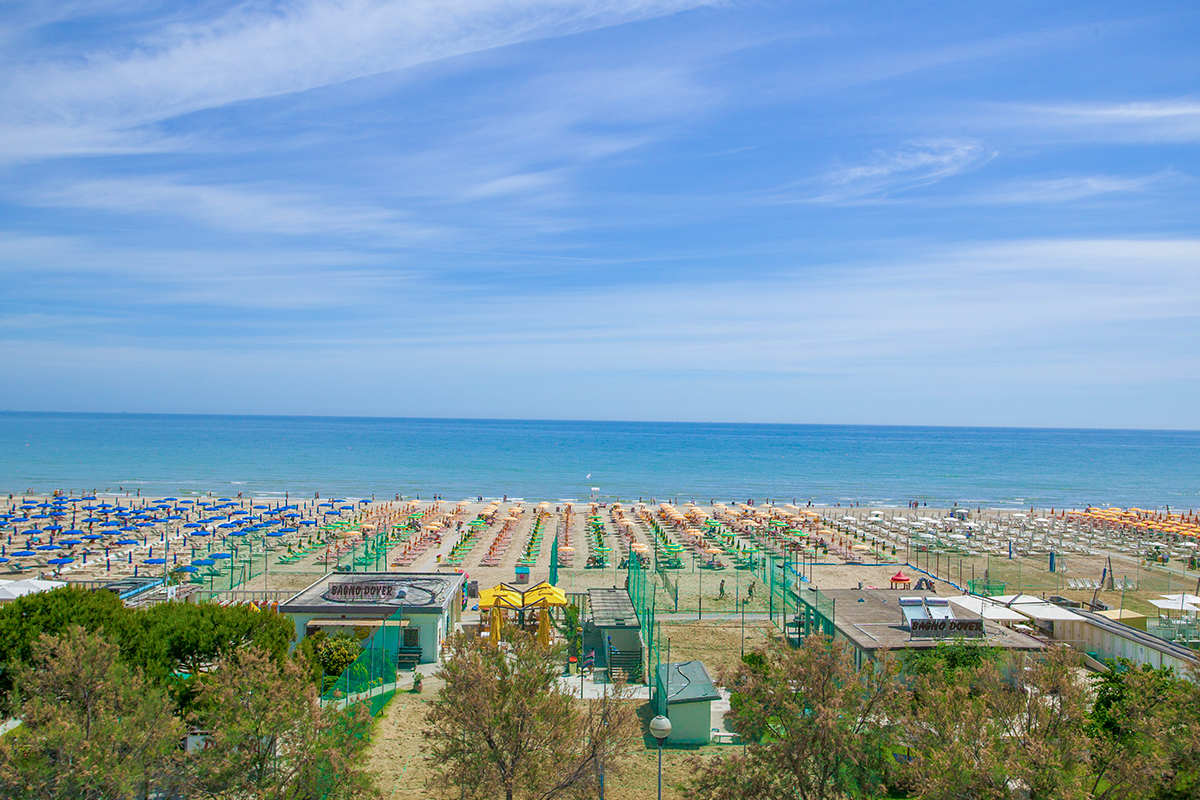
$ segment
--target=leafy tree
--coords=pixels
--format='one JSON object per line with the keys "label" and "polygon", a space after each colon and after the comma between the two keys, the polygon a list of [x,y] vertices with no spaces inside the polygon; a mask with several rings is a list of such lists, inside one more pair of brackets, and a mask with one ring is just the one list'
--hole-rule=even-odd
{"label": "leafy tree", "polygon": [[246,605],[223,606],[216,604],[163,603],[147,609],[128,609],[112,592],[65,587],[49,592],[27,595],[0,608],[0,694],[10,690],[13,671],[32,656],[32,645],[42,633],[55,635],[76,624],[91,632],[103,629],[107,638],[119,646],[123,661],[141,669],[146,679],[171,689],[186,707],[194,681],[187,678],[212,670],[222,656],[249,645],[267,650],[278,662],[285,658],[295,628],[286,618],[274,611],[253,609]]}
{"label": "leafy tree", "polygon": [[316,656],[323,669],[325,675],[336,677],[341,675],[362,653],[362,646],[354,637],[344,634],[321,639],[315,646]]}
{"label": "leafy tree", "polygon": [[745,754],[693,761],[695,775],[689,786],[691,797],[707,800],[790,798],[818,800],[843,796],[871,796],[881,791],[887,750],[895,737],[895,720],[903,710],[902,696],[896,684],[897,665],[891,660],[870,662],[856,669],[849,649],[825,636],[808,636],[798,648],[774,642],[765,649],[747,655],[739,667],[722,678],[732,692],[729,719],[734,730],[750,743]]}
{"label": "leafy tree", "polygon": [[22,726],[0,741],[0,795],[9,798],[121,798],[149,795],[153,789],[170,794],[181,778],[178,744],[184,730],[164,692],[144,682],[141,675],[120,663],[116,646],[76,625],[55,638],[45,634],[33,643],[30,663],[17,669],[14,676]]}
{"label": "leafy tree", "polygon": [[[1080,657],[1077,651],[1065,646],[1054,646],[1042,658],[1026,659],[1019,669],[1014,669],[1000,696],[1004,702],[997,704],[1002,718],[1009,722],[1007,734],[1015,744],[1015,756],[1010,763],[1011,775],[1026,789],[1029,800],[1065,800],[1083,796],[1087,773],[1087,740],[1084,728],[1087,719],[1088,689],[1080,674]],[[1022,655],[1014,652],[1013,659],[1022,659]]]}
{"label": "leafy tree", "polygon": [[278,664],[284,659],[295,630],[287,618],[274,611],[256,609],[244,604],[223,606],[215,603],[196,604],[179,602],[169,602],[156,605],[138,614],[136,621],[141,632],[134,657],[143,665],[149,674],[161,679],[173,674],[197,675],[213,670],[222,659],[237,651],[251,647],[267,652]]}
{"label": "leafy tree", "polygon": [[315,687],[304,679],[305,668],[291,659],[279,663],[268,653],[255,647],[235,652],[223,659],[216,671],[204,677],[193,720],[206,734],[206,740],[193,765],[196,787],[211,798],[257,798],[275,800],[335,800],[377,795],[372,775],[358,765],[368,744],[371,721],[369,711],[361,704],[345,712],[321,707]]}
{"label": "leafy tree", "polygon": [[961,672],[974,670],[985,663],[999,664],[1005,652],[1002,647],[985,645],[977,641],[959,638],[946,642],[940,642],[932,648],[914,649],[906,649],[900,657],[903,674],[913,677],[936,674],[949,678]]}
{"label": "leafy tree", "polygon": [[574,605],[565,606],[562,623],[555,621],[555,626],[566,639],[568,648],[568,654],[577,657],[581,655],[582,649],[583,633],[580,621],[580,612],[578,607]]}
{"label": "leafy tree", "polygon": [[1108,662],[1109,669],[1094,678],[1095,698],[1087,728],[1089,734],[1092,775],[1091,795],[1099,800],[1132,800],[1137,797],[1170,800],[1200,797],[1200,711],[1200,674],[1189,680],[1170,669],[1157,669],[1120,659]]}
{"label": "leafy tree", "polygon": [[104,591],[93,592],[73,587],[63,587],[52,591],[27,595],[0,606],[0,693],[7,697],[12,688],[13,678],[20,666],[31,659],[35,645],[44,633],[54,637],[75,625],[89,632],[104,630],[108,639],[123,648],[133,648],[138,637],[132,613],[114,593]]}
{"label": "leafy tree", "polygon": [[973,667],[954,671],[930,671],[917,679],[905,736],[912,759],[905,773],[914,796],[930,800],[1016,798],[1068,800],[1087,797],[1086,687],[1075,671],[1079,661],[1072,650],[1056,647],[1038,660],[1017,653],[1007,665],[985,660]]}
{"label": "leafy tree", "polygon": [[616,773],[620,759],[636,741],[640,729],[625,686],[619,683],[607,697],[586,702],[576,700],[558,687],[561,664],[555,653],[540,646],[533,637],[514,630],[509,635],[512,646],[508,651],[459,634],[450,640],[448,657],[437,675],[446,684],[428,711],[424,734],[430,750],[427,756],[436,773],[430,785],[446,789],[453,788],[472,798],[503,796],[507,800],[592,796],[602,772]]}

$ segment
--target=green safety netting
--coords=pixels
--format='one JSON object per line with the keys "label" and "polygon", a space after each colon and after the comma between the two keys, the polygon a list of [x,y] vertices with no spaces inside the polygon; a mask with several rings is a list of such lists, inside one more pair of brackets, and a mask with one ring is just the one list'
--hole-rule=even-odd
{"label": "green safety netting", "polygon": [[350,698],[395,683],[397,679],[397,660],[403,638],[402,609],[398,610],[373,631],[363,643],[363,650],[356,660],[326,686],[321,698],[324,703]]}

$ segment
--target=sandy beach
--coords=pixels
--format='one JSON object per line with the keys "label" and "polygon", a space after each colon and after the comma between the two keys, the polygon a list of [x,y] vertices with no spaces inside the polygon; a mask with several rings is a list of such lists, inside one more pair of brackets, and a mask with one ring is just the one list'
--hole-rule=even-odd
{"label": "sandy beach", "polygon": [[630,553],[639,553],[654,577],[658,613],[708,615],[772,612],[771,598],[746,564],[768,549],[787,554],[802,583],[821,588],[886,587],[898,569],[913,578],[930,577],[942,592],[967,592],[971,579],[1005,584],[1006,590],[1051,595],[1157,614],[1148,600],[1171,591],[1195,591],[1200,573],[1195,566],[1195,516],[1125,512],[1140,525],[1055,509],[1028,510],[832,507],[811,508],[782,504],[644,504],[558,503],[497,499],[448,501],[215,498],[147,498],[112,495],[83,498],[15,497],[0,509],[4,524],[0,573],[6,578],[35,577],[93,584],[137,575],[168,576],[199,589],[283,594],[300,589],[331,569],[426,571],[462,570],[482,588],[526,579],[532,584],[549,579],[554,540],[558,542],[558,584],[567,592],[584,592],[592,586],[624,586]]}

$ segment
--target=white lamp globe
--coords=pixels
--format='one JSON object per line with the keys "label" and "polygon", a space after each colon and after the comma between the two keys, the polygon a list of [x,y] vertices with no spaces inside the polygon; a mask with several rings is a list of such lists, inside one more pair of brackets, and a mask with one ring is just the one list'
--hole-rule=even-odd
{"label": "white lamp globe", "polygon": [[670,720],[664,716],[659,715],[652,718],[649,724],[649,728],[652,735],[660,741],[666,738],[670,735],[672,728]]}

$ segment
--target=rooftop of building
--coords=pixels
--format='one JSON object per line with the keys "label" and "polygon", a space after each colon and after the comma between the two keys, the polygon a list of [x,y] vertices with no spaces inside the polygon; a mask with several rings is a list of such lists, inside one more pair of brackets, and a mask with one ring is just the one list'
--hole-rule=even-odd
{"label": "rooftop of building", "polygon": [[684,662],[675,662],[659,665],[656,672],[656,677],[666,694],[668,705],[692,702],[720,700],[720,696],[703,663],[697,660]]}
{"label": "rooftop of building", "polygon": [[623,627],[628,628],[639,628],[640,624],[627,590],[619,588],[589,588],[588,593],[591,617],[596,627],[601,628]]}
{"label": "rooftop of building", "polygon": [[[824,596],[834,601],[835,624],[839,632],[861,650],[871,652],[883,649],[920,649],[933,647],[947,639],[914,637],[908,628],[899,602],[901,597],[938,598],[937,593],[872,589],[845,589],[841,590],[821,590]],[[1035,651],[1045,649],[1045,644],[1039,639],[983,619],[984,636],[979,640],[989,645],[1014,650]],[[957,606],[954,610],[956,619],[978,620],[979,616],[962,613]]]}
{"label": "rooftop of building", "polygon": [[437,613],[448,609],[453,598],[460,596],[465,579],[462,573],[344,572],[330,572],[280,605],[281,613],[299,613],[352,615],[369,617],[390,616],[399,611],[406,613]]}

